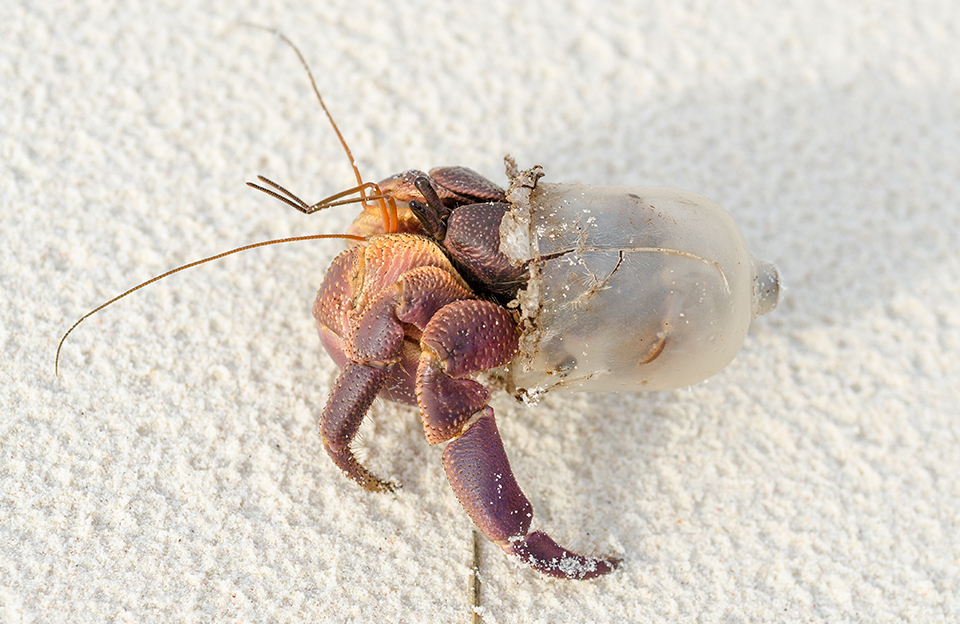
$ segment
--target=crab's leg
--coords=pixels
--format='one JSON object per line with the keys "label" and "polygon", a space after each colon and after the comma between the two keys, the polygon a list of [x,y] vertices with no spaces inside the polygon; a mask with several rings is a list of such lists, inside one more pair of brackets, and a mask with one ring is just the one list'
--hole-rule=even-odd
{"label": "crab's leg", "polygon": [[583,556],[563,548],[542,531],[529,532],[534,509],[515,480],[495,423],[493,409],[487,406],[490,394],[482,385],[465,376],[510,362],[517,352],[518,339],[516,327],[506,310],[488,301],[470,300],[451,303],[436,314],[428,325],[421,339],[422,352],[417,376],[417,396],[428,441],[438,443],[452,438],[443,454],[443,462],[448,479],[457,497],[474,522],[491,541],[542,573],[561,578],[584,579],[608,573],[616,567],[618,560]]}
{"label": "crab's leg", "polygon": [[551,576],[570,579],[588,579],[608,573],[620,563],[616,559],[584,556],[561,547],[543,531],[529,532],[533,513],[533,507],[518,486],[508,462],[496,425],[492,408],[485,407],[482,415],[470,425],[464,433],[449,443],[443,454],[443,463],[450,483],[464,508],[484,534],[509,554],[513,554],[538,571]]}
{"label": "crab's leg", "polygon": [[393,489],[393,484],[379,479],[358,462],[350,446],[362,421],[376,396],[401,364],[402,346],[405,334],[404,325],[412,325],[422,330],[436,311],[453,301],[474,296],[447,272],[437,267],[424,266],[405,272],[396,283],[386,288],[358,319],[354,330],[344,343],[344,355],[347,361],[335,383],[321,417],[320,432],[325,450],[337,466],[366,489],[377,491]]}
{"label": "crab's leg", "polygon": [[388,375],[386,370],[356,362],[348,362],[337,379],[322,414],[320,422],[320,434],[325,450],[333,461],[348,476],[367,489],[375,491],[392,490],[393,485],[374,476],[356,459],[350,446],[362,421],[376,396],[384,384]]}

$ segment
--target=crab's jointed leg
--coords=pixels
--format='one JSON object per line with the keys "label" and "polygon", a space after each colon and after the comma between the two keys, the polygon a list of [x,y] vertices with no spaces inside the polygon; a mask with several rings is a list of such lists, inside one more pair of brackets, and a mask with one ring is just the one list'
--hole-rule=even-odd
{"label": "crab's jointed leg", "polygon": [[485,406],[482,416],[473,422],[464,433],[449,443],[443,454],[443,462],[449,481],[464,508],[485,535],[509,554],[515,555],[528,565],[542,573],[559,578],[586,579],[609,573],[620,563],[618,559],[584,556],[561,547],[543,531],[529,532],[533,513],[532,506],[519,487],[510,468],[496,425],[492,408]]}
{"label": "crab's jointed leg", "polygon": [[367,489],[377,491],[394,489],[394,485],[375,476],[359,463],[350,446],[363,419],[377,395],[391,379],[402,373],[403,364],[402,357],[404,339],[408,332],[420,333],[435,312],[451,302],[473,295],[447,272],[437,267],[422,266],[403,274],[396,283],[384,289],[356,320],[353,331],[346,340],[339,343],[344,361],[342,370],[335,383],[320,419],[320,432],[325,450],[337,466],[348,476]]}
{"label": "crab's jointed leg", "polygon": [[603,575],[613,570],[619,562],[615,559],[584,556],[562,548],[543,531],[529,532],[533,513],[533,507],[516,482],[496,426],[493,409],[486,405],[490,395],[482,385],[466,376],[507,363],[515,356],[518,346],[518,332],[507,310],[490,302],[478,300],[452,302],[439,311],[428,324],[421,339],[422,352],[417,377],[417,397],[427,438],[432,444],[450,440],[443,454],[443,463],[449,482],[465,510],[488,539],[542,573],[561,578],[582,579]]}
{"label": "crab's jointed leg", "polygon": [[393,485],[376,477],[360,464],[354,455],[350,446],[363,419],[387,378],[387,371],[382,369],[350,361],[343,369],[335,382],[334,387],[323,411],[320,422],[320,434],[325,450],[337,466],[366,489],[380,491],[393,489]]}

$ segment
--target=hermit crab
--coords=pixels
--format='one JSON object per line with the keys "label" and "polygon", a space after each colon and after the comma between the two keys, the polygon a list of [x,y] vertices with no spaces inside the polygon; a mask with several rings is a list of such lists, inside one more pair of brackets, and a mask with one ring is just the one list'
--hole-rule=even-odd
{"label": "hermit crab", "polygon": [[[352,243],[329,267],[312,307],[321,342],[340,370],[319,421],[323,449],[344,474],[368,490],[390,490],[395,486],[370,472],[356,457],[351,443],[376,397],[418,407],[427,442],[446,445],[441,458],[448,480],[464,509],[487,538],[540,573],[567,579],[586,579],[612,572],[620,562],[617,558],[578,554],[560,546],[542,530],[531,531],[533,509],[514,477],[489,404],[492,389],[503,388],[527,402],[552,390],[629,391],[675,388],[698,382],[725,367],[739,351],[752,319],[776,307],[779,281],[773,266],[753,259],[732,217],[711,201],[694,193],[658,187],[603,187],[544,183],[539,166],[521,172],[508,156],[506,190],[464,166],[404,172],[375,184],[364,181],[314,82],[314,90],[353,167],[358,185],[312,205],[262,176],[255,187],[308,214],[335,205],[358,203],[363,208],[346,235],[317,235],[264,243],[338,236]],[[156,279],[225,254],[178,268]]]}
{"label": "hermit crab", "polygon": [[[777,274],[770,265],[752,260],[733,219],[713,202],[694,194],[666,188],[596,187],[539,183],[540,168],[519,172],[509,164],[510,188],[506,191],[464,167],[441,167],[428,172],[408,171],[371,186],[370,204],[351,229],[363,239],[336,258],[326,275],[313,307],[321,341],[341,370],[321,417],[320,430],[325,450],[346,475],[372,491],[393,488],[358,462],[350,445],[375,397],[418,406],[428,443],[446,443],[442,461],[449,481],[465,510],[488,538],[542,573],[565,578],[590,578],[612,571],[617,559],[579,555],[560,546],[543,531],[531,531],[532,507],[514,478],[489,404],[491,384],[506,387],[519,398],[531,399],[548,390],[639,390],[683,387],[713,374],[735,357],[753,317],[771,310],[777,299]],[[262,178],[277,193],[296,203],[284,189]]]}

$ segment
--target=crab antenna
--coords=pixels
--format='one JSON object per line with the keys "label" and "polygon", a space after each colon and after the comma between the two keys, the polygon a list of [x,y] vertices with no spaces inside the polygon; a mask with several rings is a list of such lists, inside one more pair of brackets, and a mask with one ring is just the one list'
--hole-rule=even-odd
{"label": "crab antenna", "polygon": [[250,187],[265,193],[305,214],[310,214],[312,208],[298,197],[279,185],[262,176],[258,175],[258,178],[266,184],[278,190],[279,192],[272,190],[251,182],[245,183]]}
{"label": "crab antenna", "polygon": [[248,25],[273,33],[292,48],[306,72],[310,81],[312,88],[320,104],[339,140],[349,160],[354,172],[359,185],[363,185],[364,182],[350,150],[333,117],[326,105],[318,88],[311,70],[304,57],[296,45],[285,35],[281,32],[273,28],[266,27],[255,24]]}
{"label": "crab antenna", "polygon": [[[364,206],[367,206],[367,201],[372,198],[368,197],[366,192],[369,187],[363,180],[351,151],[349,147],[324,101],[308,64],[297,46],[285,35],[276,29],[245,22],[246,25],[273,33],[293,49],[308,76],[313,90],[321,106],[340,142],[348,158],[356,176],[359,190]],[[396,204],[395,200],[379,198],[378,202],[380,206],[381,214],[386,234],[396,232],[398,228],[398,221]],[[381,195],[378,187],[376,195]]]}
{"label": "crab antenna", "polygon": [[154,277],[128,290],[100,305],[84,315],[79,319],[64,333],[58,345],[55,360],[55,374],[59,376],[59,360],[62,348],[67,338],[79,324],[94,314],[134,292],[162,279],[184,270],[231,255],[256,248],[270,245],[311,240],[336,238],[359,241],[363,241],[365,237],[347,234],[315,234],[264,241],[247,245],[227,251],[199,260],[191,262]]}
{"label": "crab antenna", "polygon": [[[355,204],[364,202],[365,199],[360,197],[351,197],[344,199],[337,199],[346,193],[340,193],[325,199],[305,209],[301,209],[297,204],[277,193],[253,183],[247,183],[248,186],[265,193],[291,206],[308,215],[318,210],[339,206]],[[395,201],[392,197],[385,195],[373,195],[366,198],[366,200],[380,200]]]}
{"label": "crab antenna", "polygon": [[[304,213],[309,215],[318,210],[333,206],[364,201],[363,197],[345,202],[332,203],[334,201],[365,189],[374,189],[380,194],[379,186],[371,182],[344,190],[321,200],[313,204],[309,205],[284,187],[261,175],[257,175],[257,179],[278,192],[269,189],[255,183],[247,182],[248,186],[272,196]],[[377,199],[377,196],[369,196],[365,199]]]}
{"label": "crab antenna", "polygon": [[[257,175],[259,180],[276,190],[275,191],[255,183],[247,182],[248,186],[271,196],[304,214],[309,215],[319,210],[336,206],[357,203],[362,203],[366,208],[368,200],[376,200],[380,210],[380,214],[386,233],[394,233],[398,231],[398,224],[396,200],[391,196],[383,194],[378,184],[368,182],[361,185],[347,189],[309,205],[287,189],[263,176]],[[360,197],[343,200],[339,198],[360,192]],[[366,190],[375,190],[375,195],[365,195]]]}

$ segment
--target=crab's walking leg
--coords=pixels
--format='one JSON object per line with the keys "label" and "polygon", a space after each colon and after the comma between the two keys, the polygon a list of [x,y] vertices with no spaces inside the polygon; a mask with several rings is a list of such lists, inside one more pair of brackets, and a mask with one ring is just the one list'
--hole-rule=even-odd
{"label": "crab's walking leg", "polygon": [[359,318],[344,347],[345,363],[322,413],[320,424],[320,435],[325,449],[336,465],[366,489],[377,491],[394,489],[394,485],[375,476],[357,461],[350,446],[362,421],[376,396],[402,363],[402,346],[406,332],[405,325],[423,329],[435,312],[452,301],[474,296],[441,268],[426,266],[407,271],[393,286],[384,289]]}
{"label": "crab's walking leg", "polygon": [[343,369],[335,382],[334,387],[323,411],[320,422],[320,434],[325,450],[337,466],[366,489],[377,491],[394,489],[392,484],[377,478],[358,462],[353,453],[350,446],[362,421],[373,401],[387,379],[387,371],[382,369],[350,361]]}
{"label": "crab's walking leg", "polygon": [[542,531],[529,532],[533,513],[532,505],[520,489],[514,477],[495,423],[493,409],[487,406],[489,394],[483,386],[465,376],[509,362],[517,354],[517,329],[507,311],[489,301],[456,301],[438,312],[428,325],[421,339],[422,353],[418,369],[417,395],[427,438],[433,444],[453,438],[443,452],[444,467],[454,492],[473,521],[490,540],[542,573],[561,578],[584,579],[608,573],[616,567],[618,560],[579,555],[563,548]]}
{"label": "crab's walking leg", "polygon": [[586,579],[610,573],[620,561],[614,559],[583,556],[559,546],[552,538],[542,531],[529,532],[533,511],[532,506],[519,487],[510,468],[495,422],[493,410],[485,406],[482,416],[475,420],[464,433],[449,443],[443,454],[443,462],[449,480],[459,500],[481,531],[506,552],[517,556],[524,562],[542,573],[559,578]]}

